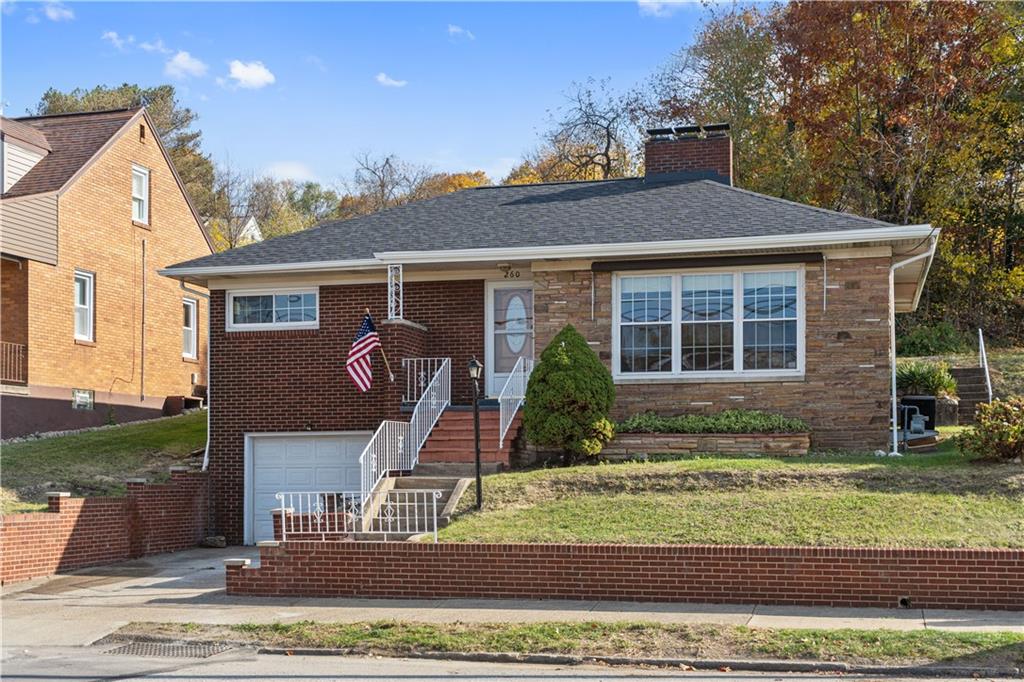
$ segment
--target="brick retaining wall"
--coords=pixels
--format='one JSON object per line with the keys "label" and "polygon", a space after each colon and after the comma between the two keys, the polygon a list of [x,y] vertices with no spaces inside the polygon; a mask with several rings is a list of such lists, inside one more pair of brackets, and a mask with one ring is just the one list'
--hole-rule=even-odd
{"label": "brick retaining wall", "polygon": [[806,455],[810,446],[810,433],[716,434],[627,433],[618,433],[600,454],[606,457],[622,457],[631,455],[664,453],[669,454],[716,453],[723,454]]}
{"label": "brick retaining wall", "polygon": [[914,608],[957,608],[1024,609],[1024,550],[851,548],[680,545],[438,544],[363,542],[336,543],[288,542],[260,546],[260,567],[249,568],[246,561],[226,562],[227,593],[234,595],[403,598],[504,598],[779,604],[866,607],[895,607],[901,597],[909,597]]}
{"label": "brick retaining wall", "polygon": [[0,559],[0,583],[4,584],[79,568],[110,563],[152,554],[187,549],[200,543],[205,535],[208,511],[208,479],[204,473],[172,469],[170,482],[161,485],[129,480],[125,497],[73,498],[62,492],[49,496],[49,511],[0,516],[0,543],[4,555]]}

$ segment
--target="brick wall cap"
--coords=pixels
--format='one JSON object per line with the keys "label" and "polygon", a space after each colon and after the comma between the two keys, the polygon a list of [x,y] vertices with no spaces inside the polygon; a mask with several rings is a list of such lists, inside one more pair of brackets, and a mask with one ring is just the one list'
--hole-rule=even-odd
{"label": "brick wall cap", "polygon": [[280,513],[293,513],[294,509],[290,507],[277,507],[279,508],[274,508],[269,511],[273,514]]}
{"label": "brick wall cap", "polygon": [[250,559],[246,558],[228,558],[223,560],[225,567],[248,567],[251,563]]}
{"label": "brick wall cap", "polygon": [[388,319],[379,323],[382,325],[404,326],[425,332],[428,332],[428,327],[425,325],[405,319]]}
{"label": "brick wall cap", "polygon": [[262,541],[258,541],[256,544],[257,547],[278,547],[281,545],[281,541],[271,540],[266,540]]}
{"label": "brick wall cap", "polygon": [[46,497],[64,498],[71,497],[71,492],[58,492],[48,492]]}
{"label": "brick wall cap", "polygon": [[191,467],[184,465],[176,465],[168,467],[171,473],[180,472],[187,472],[191,470]]}
{"label": "brick wall cap", "polygon": [[148,483],[148,479],[144,478],[129,478],[124,481],[128,484],[144,484]]}

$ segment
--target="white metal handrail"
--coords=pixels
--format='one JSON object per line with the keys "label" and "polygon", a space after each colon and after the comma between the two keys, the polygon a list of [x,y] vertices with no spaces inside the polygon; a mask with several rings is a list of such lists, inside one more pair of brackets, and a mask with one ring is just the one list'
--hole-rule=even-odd
{"label": "white metal handrail", "polygon": [[505,438],[517,412],[525,399],[528,382],[534,366],[534,360],[526,357],[520,357],[517,361],[507,379],[499,395],[500,421],[498,449],[503,447]]}
{"label": "white metal handrail", "polygon": [[451,363],[449,358],[444,358],[417,402],[409,422],[409,437],[406,442],[406,465],[402,470],[412,470],[418,462],[419,453],[444,410],[450,405],[451,393]]}
{"label": "white metal handrail", "polygon": [[403,402],[409,403],[418,401],[423,394],[443,362],[448,362],[448,358],[438,357],[436,358],[402,358],[402,364],[405,375],[405,392],[403,396]]}
{"label": "white metal handrail", "polygon": [[361,485],[362,501],[367,500],[383,477],[391,470],[398,470],[409,432],[409,423],[392,420],[384,420],[360,455]]}
{"label": "white metal handrail", "polygon": [[992,401],[993,397],[989,366],[982,329],[978,327],[979,356],[980,366],[984,371],[988,403]]}
{"label": "white metal handrail", "polygon": [[330,537],[340,539],[357,534],[382,535],[386,540],[388,535],[416,535],[430,533],[437,543],[438,520],[437,505],[442,496],[441,490],[403,490],[373,491],[367,499],[360,492],[347,491],[280,492],[276,494],[280,509],[279,527],[281,540],[296,539],[327,541]]}

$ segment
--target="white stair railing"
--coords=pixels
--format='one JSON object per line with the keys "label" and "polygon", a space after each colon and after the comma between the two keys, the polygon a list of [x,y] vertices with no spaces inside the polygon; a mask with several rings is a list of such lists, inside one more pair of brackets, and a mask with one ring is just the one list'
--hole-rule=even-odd
{"label": "white stair railing", "polygon": [[499,438],[499,449],[503,447],[506,435],[520,407],[524,401],[529,378],[534,366],[534,360],[521,356],[517,361],[499,394],[500,419]]}
{"label": "white stair railing", "polygon": [[445,409],[450,405],[451,390],[450,386],[451,370],[450,359],[444,358],[423,390],[415,406],[409,422],[390,420],[383,421],[359,457],[361,473],[361,496],[364,504],[368,500],[380,481],[391,472],[410,471],[417,465],[420,450]]}
{"label": "white stair railing", "polygon": [[[437,542],[438,518],[437,505],[442,496],[441,490],[402,489],[371,492],[367,499],[359,492],[331,491],[296,492],[280,492],[275,495],[279,503],[279,531],[281,540],[315,540],[342,539],[356,534],[379,535],[386,540],[388,535],[410,536],[430,533]],[[364,513],[370,514],[373,518],[364,518]]]}
{"label": "white stair railing", "polygon": [[993,394],[991,382],[989,366],[982,329],[978,327],[979,356],[980,366],[984,371],[986,387],[987,397],[988,402],[991,403],[993,398]]}
{"label": "white stair railing", "polygon": [[418,401],[425,391],[442,363],[449,361],[449,358],[402,358],[402,365],[405,375],[405,391],[403,397],[403,403],[412,403]]}

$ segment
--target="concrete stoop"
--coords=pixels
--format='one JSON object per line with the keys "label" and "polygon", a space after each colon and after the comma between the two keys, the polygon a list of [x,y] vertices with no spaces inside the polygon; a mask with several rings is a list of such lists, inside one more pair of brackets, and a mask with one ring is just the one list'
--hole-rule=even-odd
{"label": "concrete stoop", "polygon": [[[449,523],[462,496],[471,483],[473,479],[456,476],[424,475],[419,466],[413,475],[386,479],[389,484],[387,501],[400,516],[421,519],[429,518],[434,512],[433,500],[423,500],[415,502],[407,502],[402,491],[421,490],[441,490],[441,497],[436,501],[437,525],[439,529],[444,527]],[[389,525],[379,509],[377,515],[371,523],[371,532],[354,534],[354,540],[364,540],[405,541],[419,539],[424,533],[388,532]]]}

